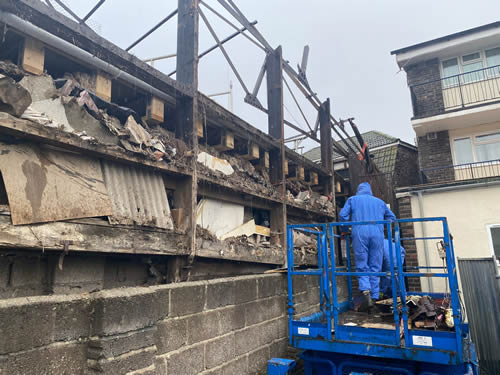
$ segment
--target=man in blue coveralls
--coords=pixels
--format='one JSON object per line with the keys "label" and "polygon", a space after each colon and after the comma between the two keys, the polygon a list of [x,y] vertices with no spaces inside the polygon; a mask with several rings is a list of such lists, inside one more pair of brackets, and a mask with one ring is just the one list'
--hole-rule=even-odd
{"label": "man in blue coveralls", "polygon": [[[386,298],[392,298],[392,282],[390,276],[383,276],[380,281],[380,293]],[[384,239],[384,250],[382,268],[382,272],[391,272],[390,263],[389,243],[388,239]],[[393,265],[395,270],[397,269],[396,250],[395,244],[396,243],[392,242]],[[405,249],[400,245],[401,257],[401,263],[404,264],[405,253]],[[396,289],[399,293],[399,276],[396,279]]]}
{"label": "man in blue coveralls", "polygon": [[[382,267],[384,243],[384,228],[383,224],[370,224],[368,225],[355,225],[352,229],[352,242],[356,267],[358,272],[381,272]],[[370,221],[395,220],[395,215],[382,200],[377,198],[372,195],[371,187],[369,183],[364,182],[359,185],[357,191],[356,195],[349,198],[340,213],[340,221]],[[379,299],[379,284],[380,280],[378,276],[359,276],[359,289],[362,294],[362,301],[358,311],[370,311],[374,305],[372,299]],[[348,227],[341,228],[342,232],[348,232]]]}

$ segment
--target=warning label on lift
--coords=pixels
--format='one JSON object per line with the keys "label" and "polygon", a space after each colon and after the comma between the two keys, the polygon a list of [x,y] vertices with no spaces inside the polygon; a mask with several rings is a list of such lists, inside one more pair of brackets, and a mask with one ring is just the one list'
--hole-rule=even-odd
{"label": "warning label on lift", "polygon": [[298,327],[298,334],[303,335],[309,335],[309,328],[303,327]]}
{"label": "warning label on lift", "polygon": [[424,346],[432,347],[432,337],[426,336],[412,336],[413,345]]}

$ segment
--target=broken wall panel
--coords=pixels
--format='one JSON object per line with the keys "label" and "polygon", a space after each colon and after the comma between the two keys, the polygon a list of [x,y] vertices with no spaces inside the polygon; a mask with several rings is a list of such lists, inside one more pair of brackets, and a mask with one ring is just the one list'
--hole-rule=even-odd
{"label": "broken wall panel", "polygon": [[198,204],[196,217],[198,225],[212,233],[218,238],[223,238],[224,235],[243,224],[244,216],[244,206],[242,205],[211,199],[202,199]]}
{"label": "broken wall panel", "polygon": [[115,224],[148,226],[166,229],[173,229],[174,227],[164,183],[161,174],[126,165],[123,165],[107,161],[102,161],[102,166],[105,184],[110,196],[113,212],[109,219],[110,223]]}
{"label": "broken wall panel", "polygon": [[11,145],[0,142],[0,168],[6,189],[12,215],[12,222],[15,225],[55,221],[79,218],[104,216],[112,214],[110,201],[104,184],[99,162],[74,153],[57,151],[46,147],[33,144],[23,144]]}

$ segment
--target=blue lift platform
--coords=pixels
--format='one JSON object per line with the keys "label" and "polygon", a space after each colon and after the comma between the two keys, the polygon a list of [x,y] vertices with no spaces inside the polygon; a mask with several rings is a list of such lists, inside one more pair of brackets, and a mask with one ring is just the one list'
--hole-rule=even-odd
{"label": "blue lift platform", "polygon": [[[288,225],[287,232],[289,344],[302,351],[300,355],[304,362],[306,375],[369,374],[398,374],[415,375],[448,374],[478,374],[477,357],[469,333],[468,324],[465,323],[459,295],[454,252],[446,217],[403,219],[393,221],[350,222],[321,224]],[[390,252],[391,272],[354,272],[349,255],[350,237],[345,237],[347,253],[345,267],[337,267],[335,244],[338,236],[336,228],[342,226],[374,225],[383,224],[390,244],[394,238],[396,257]],[[345,324],[342,316],[353,309],[353,277],[366,275],[379,276],[390,276],[391,278],[394,322],[388,325],[392,329],[378,328],[368,328],[353,324]],[[408,324],[409,314],[406,303],[400,303],[398,308],[398,301],[406,301],[409,295],[427,295],[434,299],[449,298],[455,328],[447,330],[417,329]],[[443,245],[446,263],[441,266],[429,266],[403,270],[401,259],[401,243],[411,239],[418,241],[436,240]],[[320,302],[318,312],[299,318],[295,317],[293,286],[294,275],[315,276],[319,282]],[[301,231],[317,236],[318,268],[300,270],[294,266],[293,231]],[[438,293],[406,292],[405,281],[407,277],[427,277],[444,278],[448,286],[449,293]],[[442,227],[442,235],[438,237],[414,238],[400,238],[400,223],[431,222]],[[287,375],[295,366],[295,361],[273,358],[268,363],[268,375]],[[339,301],[336,284],[343,278],[347,278],[348,292],[347,300]]]}

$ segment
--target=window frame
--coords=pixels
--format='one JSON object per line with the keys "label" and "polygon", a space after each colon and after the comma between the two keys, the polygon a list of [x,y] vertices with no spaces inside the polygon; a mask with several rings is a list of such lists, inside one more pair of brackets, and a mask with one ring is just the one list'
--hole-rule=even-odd
{"label": "window frame", "polygon": [[454,165],[456,166],[457,161],[455,145],[455,141],[468,138],[471,140],[473,160],[471,163],[465,163],[462,167],[457,168],[467,168],[469,164],[485,162],[488,161],[479,161],[477,156],[476,149],[476,144],[491,144],[498,143],[500,146],[500,140],[480,141],[476,141],[476,137],[481,136],[490,135],[500,133],[500,129],[496,129],[494,130],[477,132],[469,135],[460,136],[456,136],[452,137],[451,147],[452,149],[452,157]]}
{"label": "window frame", "polygon": [[[498,224],[490,224],[486,225],[486,226],[488,237],[489,246],[491,251],[492,256],[496,256],[493,242],[493,238],[491,229],[494,228],[500,228],[500,223]],[[500,267],[500,257],[497,257],[497,265],[499,265]]]}
{"label": "window frame", "polygon": [[[484,69],[492,68],[487,65],[486,50],[491,50],[496,48],[500,48],[500,45],[496,46],[493,46],[472,52],[461,55],[456,55],[443,58],[439,60],[439,66],[441,79],[442,81],[455,76],[447,77],[444,76],[443,62],[453,59],[457,60],[459,75],[466,74],[463,69],[464,64],[463,57],[477,53],[479,53],[479,58],[465,63],[466,65],[481,61]],[[469,82],[460,82],[461,85],[465,85],[484,80],[492,79],[500,76],[496,74],[490,74],[489,69],[483,74],[483,78],[476,80],[472,80]],[[445,85],[443,83],[443,89],[445,89],[457,86],[459,82]],[[460,77],[457,78],[460,79]]]}

